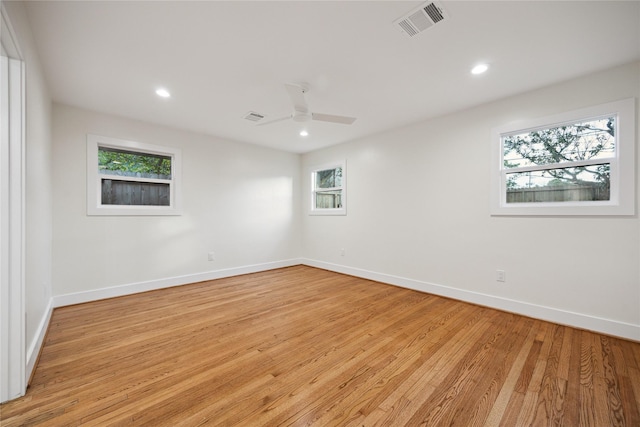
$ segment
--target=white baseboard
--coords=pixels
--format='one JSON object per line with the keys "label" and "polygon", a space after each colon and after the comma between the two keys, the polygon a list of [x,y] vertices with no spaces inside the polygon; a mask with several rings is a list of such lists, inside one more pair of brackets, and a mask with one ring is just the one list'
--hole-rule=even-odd
{"label": "white baseboard", "polygon": [[26,379],[25,384],[28,384],[36,365],[49,325],[53,309],[53,300],[51,297],[44,314],[37,328],[36,333],[32,341],[27,348],[27,360],[25,372],[26,374]]}
{"label": "white baseboard", "polygon": [[382,273],[315,260],[300,258],[245,266],[123,285],[107,288],[55,296],[46,314],[41,323],[38,336],[29,348],[29,363],[27,372],[31,372],[47,329],[51,312],[53,308],[110,298],[186,284],[264,271],[301,264],[389,284],[493,308],[534,318],[632,340],[640,342],[640,325],[631,324],[524,302],[450,287]]}
{"label": "white baseboard", "polygon": [[640,325],[636,325],[563,310],[532,304],[525,302],[484,294],[416,280],[342,265],[307,259],[302,259],[301,263],[310,266],[350,275],[428,293],[497,309],[555,323],[592,331],[636,341],[640,341]]}
{"label": "white baseboard", "polygon": [[296,265],[303,263],[300,259],[291,259],[279,261],[231,268],[154,280],[116,286],[112,287],[74,293],[59,295],[53,297],[53,306],[54,308],[122,296],[164,288],[211,280],[264,271]]}

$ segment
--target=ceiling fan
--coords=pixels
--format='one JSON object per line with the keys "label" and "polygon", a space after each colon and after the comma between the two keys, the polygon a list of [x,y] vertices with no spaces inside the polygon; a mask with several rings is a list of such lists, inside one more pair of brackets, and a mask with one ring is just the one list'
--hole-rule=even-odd
{"label": "ceiling fan", "polygon": [[357,118],[343,116],[317,113],[310,111],[304,96],[309,90],[310,86],[306,83],[301,83],[299,84],[285,84],[285,87],[293,104],[293,111],[290,115],[259,124],[256,126],[261,126],[291,119],[297,122],[307,122],[312,120],[343,124],[352,124]]}

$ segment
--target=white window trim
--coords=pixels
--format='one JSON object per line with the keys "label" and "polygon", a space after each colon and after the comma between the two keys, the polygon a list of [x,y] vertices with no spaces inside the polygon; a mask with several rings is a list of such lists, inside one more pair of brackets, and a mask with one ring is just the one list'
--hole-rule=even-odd
{"label": "white window trim", "polygon": [[[603,215],[624,216],[635,214],[635,99],[631,98],[564,113],[510,124],[493,129],[491,137],[491,215],[568,216],[599,216]],[[602,201],[527,203],[506,203],[506,172],[510,170],[503,167],[503,156],[502,137],[513,133],[523,133],[544,127],[551,127],[592,118],[602,117],[608,115],[617,115],[616,154],[611,160],[611,179],[610,200]],[[534,171],[543,169],[547,166],[534,166]],[[564,164],[555,164],[548,167],[555,168]],[[588,164],[593,164],[598,162],[589,160]]]}
{"label": "white window trim", "polygon": [[[182,215],[181,198],[181,150],[176,148],[148,144],[139,142],[88,134],[87,139],[87,215],[124,216],[149,216]],[[135,181],[142,182],[168,182],[170,186],[170,206],[137,206],[101,205],[101,179],[106,176],[98,171],[98,155],[99,147],[105,147],[129,150],[172,157],[172,177],[171,181],[154,179],[136,178]],[[114,178],[121,179],[124,177],[114,175]]]}
{"label": "white window trim", "polygon": [[[318,166],[314,166],[311,170],[309,175],[311,182],[310,194],[311,198],[310,203],[310,208],[309,215],[346,215],[347,199],[347,179],[346,160],[342,161],[334,162]],[[334,188],[342,190],[341,196],[342,206],[341,208],[316,208],[316,192],[315,183],[316,173],[320,171],[339,168],[341,166],[343,172],[342,179],[342,186]],[[331,189],[322,189],[325,190],[333,190]]]}

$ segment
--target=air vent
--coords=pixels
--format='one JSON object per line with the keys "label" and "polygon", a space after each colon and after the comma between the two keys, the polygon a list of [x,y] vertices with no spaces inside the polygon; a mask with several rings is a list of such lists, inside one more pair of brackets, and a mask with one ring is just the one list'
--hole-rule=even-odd
{"label": "air vent", "polygon": [[263,119],[264,119],[265,116],[255,112],[251,111],[244,116],[244,119],[255,122],[257,122]]}
{"label": "air vent", "polygon": [[413,10],[406,15],[394,21],[394,25],[397,25],[401,30],[403,32],[409,36],[412,37],[430,28],[436,24],[444,21],[448,17],[446,12],[440,4],[436,2],[427,2],[419,7],[418,9]]}

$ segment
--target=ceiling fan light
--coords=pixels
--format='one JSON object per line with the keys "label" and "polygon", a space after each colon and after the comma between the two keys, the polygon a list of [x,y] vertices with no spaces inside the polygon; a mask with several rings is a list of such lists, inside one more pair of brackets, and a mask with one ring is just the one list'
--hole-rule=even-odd
{"label": "ceiling fan light", "polygon": [[306,130],[301,130],[299,134],[300,136],[305,137],[309,135],[308,131]]}

